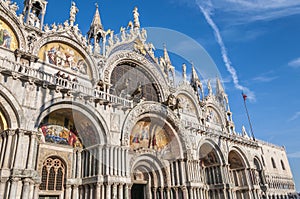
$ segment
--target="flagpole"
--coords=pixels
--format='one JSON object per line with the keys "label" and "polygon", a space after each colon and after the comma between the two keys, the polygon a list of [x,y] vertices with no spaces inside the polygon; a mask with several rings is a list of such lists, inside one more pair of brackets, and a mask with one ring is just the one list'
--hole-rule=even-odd
{"label": "flagpole", "polygon": [[244,104],[246,112],[247,115],[250,128],[252,137],[254,141],[256,140],[254,135],[252,125],[249,114],[248,109],[246,104],[246,100],[247,96],[246,95],[242,93],[244,101]]}

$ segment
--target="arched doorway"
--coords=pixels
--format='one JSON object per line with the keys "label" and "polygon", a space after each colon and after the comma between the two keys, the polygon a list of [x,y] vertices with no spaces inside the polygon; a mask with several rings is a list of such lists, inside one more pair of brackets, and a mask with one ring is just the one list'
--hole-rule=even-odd
{"label": "arched doorway", "polygon": [[166,169],[165,171],[166,166],[156,157],[154,155],[146,154],[147,155],[142,155],[137,158],[134,163],[132,168],[131,175],[133,186],[132,184],[131,191],[131,199],[141,199],[152,198],[161,199],[165,198],[170,197],[170,192],[169,178]]}
{"label": "arched doorway", "polygon": [[222,161],[220,153],[218,151],[217,146],[214,145],[210,143],[204,143],[200,148],[200,152],[199,156],[201,161],[202,175],[203,177],[204,175],[204,182],[208,185],[209,189],[208,192],[208,196],[211,198],[220,199],[224,198],[224,192],[222,189],[218,188],[218,185],[222,184],[223,181],[222,176],[222,168],[221,170]]}
{"label": "arched doorway", "polygon": [[246,164],[241,155],[236,151],[232,150],[231,152],[230,150],[228,157],[229,167],[229,171],[231,179],[231,183],[235,186],[233,195],[234,193],[236,198],[237,199],[248,199],[250,198],[250,194],[248,185],[249,183],[247,179],[248,172],[246,169]]}
{"label": "arched doorway", "polygon": [[[91,179],[88,183],[83,184],[79,184],[76,186],[66,186],[63,188],[64,198],[71,198],[71,194],[77,197],[85,195],[85,197],[96,194],[97,188],[94,186],[97,181],[96,177],[105,173],[104,167],[102,166],[105,159],[104,153],[106,140],[105,132],[99,118],[88,112],[88,109],[82,109],[78,106],[71,106],[67,104],[52,106],[46,110],[40,115],[39,130],[43,135],[44,142],[40,143],[39,149],[38,160],[42,160],[45,155],[50,156],[56,155],[63,158],[65,161],[66,169],[65,175],[66,181],[70,181],[70,179],[82,179],[86,178]],[[41,197],[46,197],[45,192],[39,189]],[[38,161],[38,167],[42,172],[42,162]]]}
{"label": "arched doorway", "polygon": [[[134,156],[131,173],[131,177],[133,185],[131,191],[131,198],[154,198],[158,199],[167,198],[175,198],[177,194],[179,198],[182,196],[182,190],[177,186],[181,183],[179,179],[181,165],[178,159],[181,153],[181,145],[179,141],[178,136],[174,133],[175,131],[165,117],[164,119],[154,114],[145,114],[142,119],[138,120],[132,129],[130,135],[130,147],[131,151]],[[173,172],[169,172],[168,168]]]}

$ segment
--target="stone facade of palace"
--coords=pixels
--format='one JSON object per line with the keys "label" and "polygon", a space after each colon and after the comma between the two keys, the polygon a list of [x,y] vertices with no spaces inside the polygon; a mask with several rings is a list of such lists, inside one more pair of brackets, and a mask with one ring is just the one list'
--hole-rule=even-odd
{"label": "stone facade of palace", "polygon": [[129,23],[127,28],[121,28],[120,34],[116,34],[111,30],[104,30],[101,22],[98,6],[87,37],[83,36],[75,23],[78,10],[74,2],[70,9],[70,18],[62,24],[45,25],[44,20],[47,4],[47,0],[25,0],[23,14],[16,14],[18,5],[7,0],[0,0],[0,7],[0,198],[7,199],[110,199],[145,198],[164,199],[256,199],[260,198],[275,199],[295,198],[295,187],[285,148],[254,139],[243,129],[241,134],[236,131],[226,94],[219,79],[214,80],[217,89],[213,89],[209,80],[205,90],[193,66],[191,80],[187,80],[186,66],[183,65],[182,82],[175,86],[174,81],[175,72],[166,49],[162,58],[155,57],[153,45],[147,42],[147,32],[140,26],[138,8],[133,9],[133,21]]}

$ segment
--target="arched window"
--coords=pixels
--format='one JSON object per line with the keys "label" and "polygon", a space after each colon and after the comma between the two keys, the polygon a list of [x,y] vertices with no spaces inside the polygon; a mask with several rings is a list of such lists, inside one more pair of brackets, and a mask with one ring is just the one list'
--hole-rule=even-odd
{"label": "arched window", "polygon": [[283,170],[285,170],[285,166],[283,161],[281,159],[281,165]]}
{"label": "arched window", "polygon": [[147,101],[159,101],[158,85],[153,81],[148,74],[137,66],[130,63],[123,63],[114,68],[111,77],[111,85],[112,83],[111,93],[118,96],[135,100],[138,99],[143,99]]}
{"label": "arched window", "polygon": [[273,158],[271,158],[271,160],[273,168],[276,168],[276,166],[275,162]]}
{"label": "arched window", "polygon": [[65,175],[65,166],[61,160],[57,158],[49,157],[51,158],[47,158],[45,162],[44,160],[42,171],[42,181],[40,186],[40,190],[44,190],[48,191],[49,190],[54,191],[58,191],[63,190],[63,186]]}

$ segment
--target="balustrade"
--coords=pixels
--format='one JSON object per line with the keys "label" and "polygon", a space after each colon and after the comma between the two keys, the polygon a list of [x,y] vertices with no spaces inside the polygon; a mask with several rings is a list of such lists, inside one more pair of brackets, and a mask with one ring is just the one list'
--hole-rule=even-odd
{"label": "balustrade", "polygon": [[30,81],[42,82],[43,85],[48,85],[56,86],[62,90],[67,91],[71,91],[75,92],[80,93],[85,97],[99,101],[112,103],[111,104],[125,107],[132,108],[133,104],[132,101],[116,96],[110,94],[102,91],[96,88],[90,88],[86,86],[82,85],[76,81],[54,75],[55,74],[50,74],[40,70],[32,68],[23,64],[18,63],[14,61],[9,60],[5,57],[0,57],[0,71],[5,74],[8,74],[18,78],[26,78]]}

